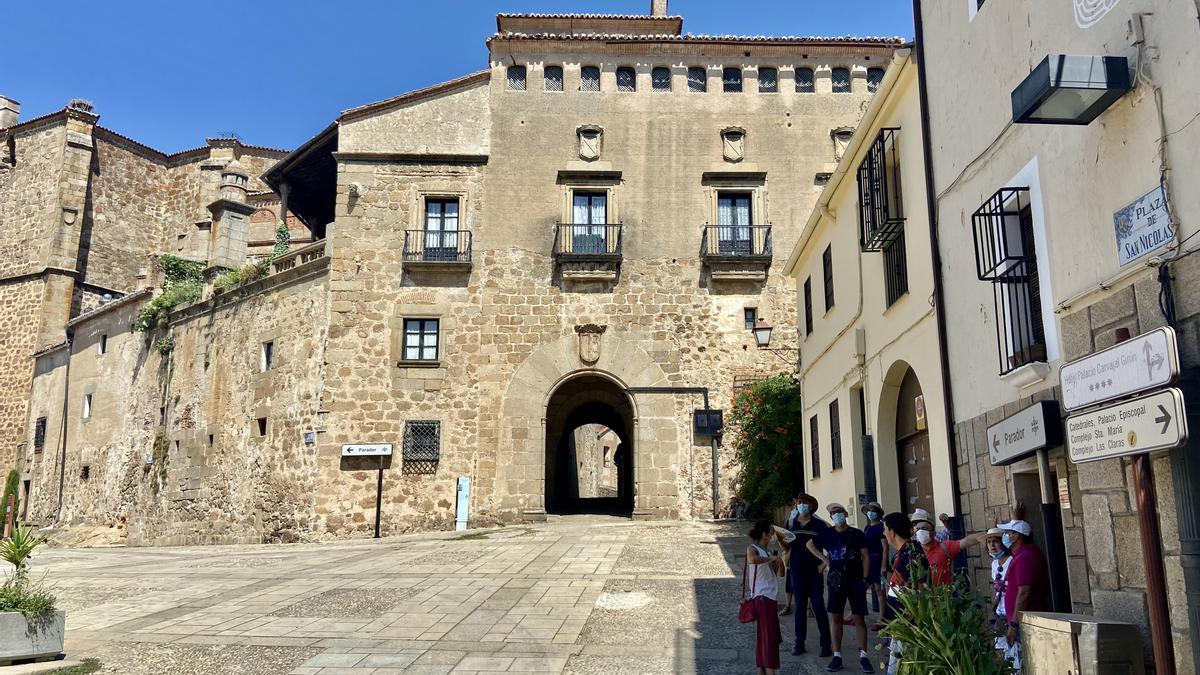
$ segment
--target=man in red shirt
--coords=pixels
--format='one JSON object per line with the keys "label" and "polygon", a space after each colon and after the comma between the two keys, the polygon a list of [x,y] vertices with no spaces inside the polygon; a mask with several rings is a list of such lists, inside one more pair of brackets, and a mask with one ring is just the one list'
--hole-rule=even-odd
{"label": "man in red shirt", "polygon": [[982,534],[971,536],[958,540],[937,541],[933,524],[925,510],[918,509],[911,517],[914,538],[922,547],[930,565],[930,580],[932,585],[950,585],[953,581],[953,560],[964,549],[972,545],[982,543],[986,535]]}
{"label": "man in red shirt", "polygon": [[1043,554],[1031,541],[1031,526],[1025,520],[1014,520],[999,526],[1004,532],[1001,542],[1013,552],[1006,577],[1007,587],[1004,600],[1006,617],[1009,623],[1006,638],[1010,646],[1017,644],[1019,637],[1018,630],[1021,614],[1026,611],[1047,611],[1050,594],[1047,562]]}

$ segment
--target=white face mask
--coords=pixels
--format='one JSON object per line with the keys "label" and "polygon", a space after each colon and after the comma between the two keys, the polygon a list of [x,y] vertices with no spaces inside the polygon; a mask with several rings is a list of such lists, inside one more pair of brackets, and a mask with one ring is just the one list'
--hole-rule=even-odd
{"label": "white face mask", "polygon": [[931,539],[931,535],[929,531],[925,530],[918,530],[915,534],[915,539],[923,546],[927,545]]}

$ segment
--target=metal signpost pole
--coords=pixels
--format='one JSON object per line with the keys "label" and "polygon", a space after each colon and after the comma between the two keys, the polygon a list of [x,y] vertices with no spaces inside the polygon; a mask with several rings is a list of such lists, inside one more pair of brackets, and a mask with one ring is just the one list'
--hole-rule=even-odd
{"label": "metal signpost pole", "polygon": [[379,456],[379,463],[377,485],[377,493],[375,519],[374,536],[377,539],[381,537],[381,511],[382,493],[384,466],[384,456]]}
{"label": "metal signpost pole", "polygon": [[1152,465],[1148,452],[1133,457],[1133,475],[1135,487],[1142,554],[1145,569],[1149,614],[1156,671],[1162,675],[1175,675],[1176,671],[1162,552],[1161,539]]}

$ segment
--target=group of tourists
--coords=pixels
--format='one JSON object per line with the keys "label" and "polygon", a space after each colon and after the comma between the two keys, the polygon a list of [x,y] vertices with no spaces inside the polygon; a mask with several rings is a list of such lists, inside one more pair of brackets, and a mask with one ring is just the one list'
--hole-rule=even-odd
{"label": "group of tourists", "polygon": [[[917,508],[913,513],[887,512],[875,501],[861,507],[867,525],[861,530],[848,524],[849,511],[839,502],[826,505],[829,522],[817,515],[818,500],[803,492],[792,500],[786,528],[760,519],[748,533],[752,542],[746,551],[749,586],[743,590],[747,608],[757,625],[756,663],[759,673],[772,674],[779,670],[782,639],[779,616],[793,616],[795,637],[792,655],[806,654],[810,611],[817,625],[819,657],[829,659],[827,671],[841,671],[846,660],[841,649],[847,625],[855,634],[858,664],[864,674],[875,672],[868,650],[868,595],[877,620],[870,629],[877,631],[904,612],[900,600],[905,591],[925,585],[937,586],[954,583],[954,560],[970,546],[982,544],[991,558],[993,610],[1006,633],[996,639],[995,648],[1020,671],[1019,623],[1021,612],[1048,610],[1049,585],[1046,559],[1031,541],[1032,528],[1024,519],[1024,507],[1019,503],[1013,508],[1011,520],[979,534],[952,539],[946,515],[938,517],[944,527],[937,527],[927,510]],[[887,673],[895,673],[903,656],[903,643],[890,639]],[[785,600],[782,607],[778,606],[781,586]]]}

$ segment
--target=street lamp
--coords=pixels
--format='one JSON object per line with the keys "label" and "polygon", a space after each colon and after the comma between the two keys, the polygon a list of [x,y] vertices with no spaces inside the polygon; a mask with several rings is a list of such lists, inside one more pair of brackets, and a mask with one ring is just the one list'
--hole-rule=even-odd
{"label": "street lamp", "polygon": [[1128,59],[1124,57],[1050,54],[1011,92],[1013,123],[1087,125],[1132,88]]}
{"label": "street lamp", "polygon": [[760,317],[752,330],[758,347],[761,348],[767,348],[769,345],[773,327]]}

